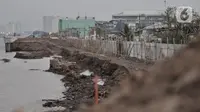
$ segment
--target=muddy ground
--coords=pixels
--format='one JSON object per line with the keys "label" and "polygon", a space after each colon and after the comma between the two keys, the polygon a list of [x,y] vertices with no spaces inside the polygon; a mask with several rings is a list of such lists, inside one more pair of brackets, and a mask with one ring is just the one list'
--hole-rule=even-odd
{"label": "muddy ground", "polygon": [[[141,70],[143,71],[147,69],[149,65],[143,61],[136,59],[127,60],[122,58],[110,57],[102,56],[95,54],[76,49],[72,47],[68,47],[64,44],[62,40],[58,40],[40,39],[18,39],[14,44],[13,51],[17,51],[15,58],[30,59],[35,59],[53,55],[55,54],[63,56],[61,57],[56,57],[50,61],[50,68],[46,71],[59,74],[64,76],[63,81],[67,91],[63,91],[64,97],[62,100],[53,99],[43,99],[48,102],[43,105],[45,107],[50,107],[61,106],[66,107],[65,112],[71,112],[75,111],[79,108],[80,104],[93,105],[94,103],[94,84],[92,80],[95,75],[97,75],[101,77],[105,83],[103,85],[99,85],[99,101],[102,102],[102,100],[106,98],[114,91],[118,91],[121,81],[127,77],[129,77],[137,71]],[[82,76],[79,74],[87,70],[88,70],[94,73],[90,76]]]}

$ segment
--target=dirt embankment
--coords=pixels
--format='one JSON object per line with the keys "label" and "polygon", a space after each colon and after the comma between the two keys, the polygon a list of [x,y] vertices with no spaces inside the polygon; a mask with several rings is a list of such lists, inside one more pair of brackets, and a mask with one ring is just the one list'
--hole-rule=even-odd
{"label": "dirt embankment", "polygon": [[[61,53],[62,57],[64,58],[56,58],[52,60],[51,61],[50,69],[48,71],[60,74],[66,76],[61,80],[65,83],[66,91],[62,93],[65,95],[65,96],[63,101],[53,101],[47,102],[44,106],[60,106],[66,107],[66,112],[71,112],[77,110],[80,104],[94,105],[94,84],[92,80],[94,76],[95,75],[96,75],[100,76],[104,83],[103,85],[99,85],[99,99],[100,103],[101,101],[109,96],[113,88],[118,86],[121,80],[130,75],[129,71],[123,66],[119,65],[115,63],[112,63],[108,60],[102,60],[96,57],[88,56],[90,55],[79,53],[81,52],[75,51],[73,52],[66,49],[63,49]],[[91,76],[86,76],[79,74],[88,70],[92,72]]]}
{"label": "dirt embankment", "polygon": [[58,46],[54,44],[47,40],[50,40],[48,39],[36,39],[22,38],[24,39],[19,39],[14,42],[13,44],[12,51],[15,51],[16,53],[15,58],[28,59],[39,59],[44,57],[48,57],[54,54],[59,54],[61,52],[59,47]]}
{"label": "dirt embankment", "polygon": [[[66,92],[63,92],[64,96],[64,100],[44,100],[48,101],[42,106],[47,107],[61,106],[66,107],[66,112],[71,112],[77,110],[80,104],[94,105],[94,84],[92,80],[95,74],[96,75],[100,76],[104,84],[99,86],[99,99],[101,103],[103,99],[108,97],[113,91],[119,91],[118,87],[120,83],[124,78],[129,77],[136,71],[141,70],[147,69],[148,65],[145,63],[133,60],[127,60],[120,58],[112,57],[100,56],[96,54],[86,52],[72,48],[67,47],[62,40],[36,39],[18,39],[14,44],[13,51],[20,51],[18,54],[22,51],[25,51],[25,55],[23,54],[17,58],[36,58],[45,56],[49,56],[53,54],[57,54],[63,57],[57,57],[50,61],[50,67],[48,71],[59,74],[64,76],[63,81],[66,88]],[[80,75],[80,73],[87,72],[94,72],[89,76]]]}

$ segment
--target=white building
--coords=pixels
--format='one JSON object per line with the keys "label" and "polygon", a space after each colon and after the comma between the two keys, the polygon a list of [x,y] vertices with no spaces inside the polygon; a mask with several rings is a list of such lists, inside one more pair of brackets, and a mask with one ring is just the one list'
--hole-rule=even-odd
{"label": "white building", "polygon": [[4,25],[0,25],[0,33],[3,34],[6,32],[6,27]]}
{"label": "white building", "polygon": [[4,28],[5,28],[5,32],[9,34],[17,33],[21,33],[21,23],[19,22],[8,22],[10,23],[6,24]]}
{"label": "white building", "polygon": [[[142,27],[148,26],[155,23],[160,22],[164,22],[166,18],[164,15],[164,11],[126,11],[116,14],[112,15],[112,20],[120,20],[126,23],[131,24],[134,26],[136,26],[140,25]],[[133,25],[134,24],[136,25]]]}
{"label": "white building", "polygon": [[59,29],[58,28],[59,19],[61,19],[61,17],[57,16],[44,16],[43,19],[43,29],[45,32],[49,32],[54,33],[58,32]]}

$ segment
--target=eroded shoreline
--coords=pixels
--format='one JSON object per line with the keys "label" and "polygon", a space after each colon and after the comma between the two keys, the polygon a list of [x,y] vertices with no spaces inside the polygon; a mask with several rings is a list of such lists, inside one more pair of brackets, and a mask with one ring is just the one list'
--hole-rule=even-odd
{"label": "eroded shoreline", "polygon": [[[65,76],[62,80],[64,83],[66,89],[63,93],[65,98],[61,100],[54,99],[56,100],[49,100],[42,106],[49,107],[53,107],[60,106],[65,107],[67,112],[71,112],[77,110],[80,104],[93,105],[94,99],[94,90],[93,85],[92,78],[96,75],[100,76],[104,82],[104,84],[99,86],[99,97],[100,103],[104,99],[108,97],[112,91],[116,91],[120,83],[123,79],[132,75],[133,71],[141,70],[142,69],[144,70],[149,66],[144,63],[121,59],[115,58],[109,58],[105,56],[101,56],[82,51],[69,47],[65,46],[61,46],[62,44],[57,45],[60,41],[56,40],[55,44],[54,41],[49,39],[45,40],[37,39],[30,40],[26,39],[25,40],[21,39],[22,40],[18,40],[14,43],[14,47],[13,51],[22,51],[29,52],[28,55],[24,54],[21,58],[19,55],[19,58],[34,59],[40,58],[53,55],[54,54],[62,56],[63,57],[57,57],[53,58],[50,62],[50,67],[48,72],[51,72]],[[88,70],[94,73],[90,76],[81,76],[80,73]]]}

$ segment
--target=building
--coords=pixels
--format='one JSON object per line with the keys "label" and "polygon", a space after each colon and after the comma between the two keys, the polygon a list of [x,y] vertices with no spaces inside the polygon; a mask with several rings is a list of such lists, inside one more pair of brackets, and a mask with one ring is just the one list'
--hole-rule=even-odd
{"label": "building", "polygon": [[43,19],[43,29],[44,31],[50,33],[48,32],[55,33],[59,31],[58,25],[59,21],[60,18],[61,20],[61,17],[57,16],[44,16]]}
{"label": "building", "polygon": [[91,30],[93,30],[95,26],[95,19],[93,16],[92,18],[86,17],[82,18],[78,17],[75,19],[60,19],[59,24],[59,30],[60,32],[64,32],[67,33],[68,36],[83,37],[88,37],[94,34],[94,33],[95,32],[91,33]]}
{"label": "building", "polygon": [[9,34],[19,33],[20,35],[21,31],[21,23],[19,22],[9,22],[9,23],[5,25],[5,32]]}
{"label": "building", "polygon": [[115,28],[118,22],[119,21],[115,21],[111,20],[112,21],[96,21],[96,27],[99,27],[106,30],[111,30]]}
{"label": "building", "polygon": [[143,27],[151,25],[155,23],[161,22],[161,23],[165,21],[166,17],[164,15],[164,11],[124,11],[126,12],[122,12],[117,14],[112,15],[112,20],[118,21],[120,20],[128,24],[132,24],[130,25],[141,28],[142,27],[143,29]]}
{"label": "building", "polygon": [[15,22],[15,27],[14,25],[15,29],[15,33],[21,33],[22,31],[22,27],[20,22]]}
{"label": "building", "polygon": [[0,34],[2,34],[6,33],[6,27],[4,25],[0,25]]}

